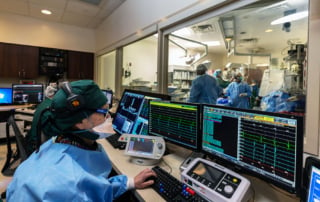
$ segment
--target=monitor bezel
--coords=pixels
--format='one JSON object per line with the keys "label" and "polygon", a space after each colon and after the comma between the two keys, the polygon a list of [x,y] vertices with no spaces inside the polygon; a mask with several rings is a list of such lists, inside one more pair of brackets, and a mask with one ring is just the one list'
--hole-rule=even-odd
{"label": "monitor bezel", "polygon": [[109,90],[103,89],[100,90],[109,94],[111,94],[111,100],[109,105],[109,109],[111,109],[113,105],[113,91],[108,89]]}
{"label": "monitor bezel", "polygon": [[[133,93],[143,95],[144,97],[148,96],[149,97],[154,97],[159,98],[163,100],[171,100],[171,96],[166,94],[157,93],[153,92],[149,92],[136,90],[128,89],[124,89],[120,100],[119,101],[116,112],[115,113],[115,117],[119,114],[121,103],[123,102],[124,96],[127,93]],[[122,133],[118,131],[118,130],[114,128],[115,132],[121,135]],[[115,118],[113,118],[112,125],[114,125]]]}
{"label": "monitor bezel", "polygon": [[[45,97],[44,92],[44,84],[40,83],[30,84],[23,84],[13,83],[12,86],[12,104],[17,105],[33,104],[37,104],[35,105],[39,104],[44,101]],[[42,100],[39,102],[14,102],[14,90],[15,86],[41,86],[42,96]]]}
{"label": "monitor bezel", "polygon": [[8,105],[12,105],[13,103],[13,92],[12,88],[8,87],[0,87],[0,89],[8,90],[11,91],[11,97],[10,95],[11,99],[11,102],[9,103],[1,103],[0,101],[0,106]]}
{"label": "monitor bezel", "polygon": [[[201,142],[201,152],[205,154],[210,158],[217,161],[223,165],[239,172],[251,175],[259,178],[280,188],[290,193],[290,194],[294,194],[299,197],[301,193],[301,185],[303,165],[303,142],[304,132],[303,134],[304,128],[304,117],[299,115],[283,113],[276,113],[257,110],[249,109],[242,109],[225,106],[219,105],[207,104],[203,104],[201,112],[203,117],[204,111],[205,106],[231,110],[240,111],[265,115],[281,117],[285,118],[289,118],[297,120],[297,126],[298,132],[297,130],[298,137],[297,135],[296,149],[297,147],[296,154],[296,164],[295,162],[296,168],[295,167],[296,172],[295,175],[296,179],[294,188],[285,183],[282,183],[270,177],[266,176],[244,166],[233,161],[227,158],[223,158],[220,156],[204,150]],[[204,123],[202,122],[202,128]]]}
{"label": "monitor bezel", "polygon": [[[149,135],[160,136],[158,137],[163,137],[164,140],[176,145],[180,146],[187,149],[191,150],[195,152],[201,152],[202,147],[202,124],[201,113],[202,111],[201,104],[197,103],[184,102],[172,101],[159,101],[157,100],[156,102],[170,103],[175,104],[181,104],[185,105],[196,106],[198,111],[198,115],[197,120],[198,124],[197,129],[198,133],[196,138],[197,140],[196,148],[195,148],[191,146],[180,143],[176,141],[174,141],[164,136],[155,134],[151,132],[150,131],[150,124],[148,124],[148,131]],[[149,112],[149,121],[150,119],[150,110]]]}

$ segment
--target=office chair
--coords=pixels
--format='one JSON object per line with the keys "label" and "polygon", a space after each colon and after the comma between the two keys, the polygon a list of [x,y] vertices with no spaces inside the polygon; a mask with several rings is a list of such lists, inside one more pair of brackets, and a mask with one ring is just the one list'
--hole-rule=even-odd
{"label": "office chair", "polygon": [[[6,161],[1,171],[3,175],[8,176],[12,176],[18,165],[26,159],[28,158],[28,155],[26,151],[26,142],[25,138],[22,134],[14,118],[14,117],[13,113],[8,119],[6,125],[6,129],[7,149],[7,156]],[[14,135],[14,139],[16,143],[16,149],[13,151],[11,144],[12,139],[10,136],[10,132],[13,131]],[[12,130],[9,129],[12,128]]]}

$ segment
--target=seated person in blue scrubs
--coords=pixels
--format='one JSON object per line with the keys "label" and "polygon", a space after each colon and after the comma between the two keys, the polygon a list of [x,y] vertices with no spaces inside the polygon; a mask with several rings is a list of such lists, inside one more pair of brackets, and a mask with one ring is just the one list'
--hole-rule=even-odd
{"label": "seated person in blue scrubs", "polygon": [[81,80],[70,83],[71,92],[83,98],[75,100],[79,102],[72,101],[70,94],[61,88],[58,91],[53,98],[50,111],[50,115],[53,122],[50,126],[60,132],[41,145],[38,151],[33,152],[25,161],[21,163],[15,172],[12,180],[7,188],[6,196],[8,201],[20,202],[33,201],[112,201],[131,189],[142,189],[147,187],[154,183],[154,181],[145,179],[156,175],[150,168],[144,169],[137,175],[133,178],[129,178],[125,175],[116,175],[110,178],[109,175],[112,169],[112,165],[107,154],[102,147],[96,140],[101,137],[99,133],[95,133],[92,129],[97,126],[104,123],[106,119],[107,110],[106,98],[97,85],[92,80]]}

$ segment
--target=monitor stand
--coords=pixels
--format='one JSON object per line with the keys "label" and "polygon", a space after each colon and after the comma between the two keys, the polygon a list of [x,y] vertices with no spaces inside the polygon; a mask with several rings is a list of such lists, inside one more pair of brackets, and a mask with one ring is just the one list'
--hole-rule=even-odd
{"label": "monitor stand", "polygon": [[199,152],[195,152],[193,151],[183,162],[180,167],[180,170],[181,172],[187,168],[187,167],[194,159],[198,157],[200,158],[204,158],[205,156],[204,154]]}
{"label": "monitor stand", "polygon": [[135,164],[143,166],[149,166],[158,164],[158,162],[162,159],[150,159],[144,158],[134,157],[130,157],[130,161]]}

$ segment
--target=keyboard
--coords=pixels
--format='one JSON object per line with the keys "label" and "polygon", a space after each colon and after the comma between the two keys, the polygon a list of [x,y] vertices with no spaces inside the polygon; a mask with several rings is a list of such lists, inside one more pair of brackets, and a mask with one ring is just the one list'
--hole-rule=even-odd
{"label": "keyboard", "polygon": [[119,134],[115,134],[113,135],[112,135],[106,138],[106,139],[113,147],[114,148],[122,150],[124,150],[126,146],[126,142],[122,142],[118,141],[118,140],[120,136]]}
{"label": "keyboard", "polygon": [[203,198],[199,195],[192,189],[174,177],[166,171],[159,167],[160,166],[156,166],[151,169],[156,172],[157,176],[158,177],[154,180],[154,184],[150,186],[163,198],[167,201],[171,201],[175,202],[182,201],[203,202],[207,202],[207,200]]}

